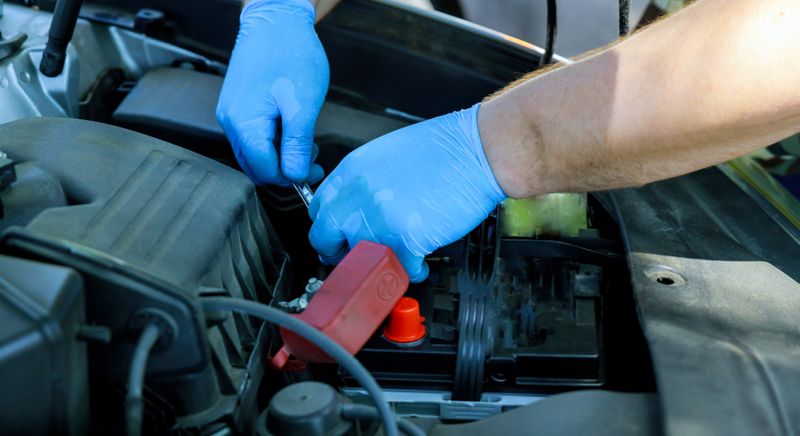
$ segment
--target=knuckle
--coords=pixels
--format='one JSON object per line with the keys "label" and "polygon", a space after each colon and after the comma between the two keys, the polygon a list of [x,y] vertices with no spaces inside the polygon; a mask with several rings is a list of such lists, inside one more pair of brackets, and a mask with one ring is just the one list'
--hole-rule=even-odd
{"label": "knuckle", "polygon": [[281,140],[281,145],[287,152],[292,154],[301,156],[310,155],[312,151],[313,147],[312,143],[304,136],[288,136],[284,135]]}
{"label": "knuckle", "polygon": [[218,123],[223,126],[227,124],[228,120],[228,112],[227,108],[221,100],[216,107],[215,112],[215,116]]}

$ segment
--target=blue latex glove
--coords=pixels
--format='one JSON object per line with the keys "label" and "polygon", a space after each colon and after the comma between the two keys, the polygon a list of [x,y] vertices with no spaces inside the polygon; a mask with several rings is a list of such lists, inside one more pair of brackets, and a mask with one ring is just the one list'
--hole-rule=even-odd
{"label": "blue latex glove", "polygon": [[469,109],[442,116],[389,133],[351,152],[327,178],[318,189],[309,209],[313,224],[308,238],[324,263],[336,263],[360,240],[369,240],[390,246],[406,269],[413,283],[424,280],[429,272],[423,256],[462,237],[482,222],[506,196],[498,184],[485,157],[477,125],[478,104]]}
{"label": "blue latex glove", "polygon": [[[322,168],[311,164],[314,152],[313,137],[316,120],[327,90],[329,79],[329,68],[326,56],[314,28],[315,9],[309,0],[255,0],[247,5],[241,13],[239,33],[222,89],[217,109],[217,118],[232,145],[237,161],[245,172],[258,184],[286,184],[323,178]],[[279,151],[275,148],[277,123],[280,119],[282,130]]]}

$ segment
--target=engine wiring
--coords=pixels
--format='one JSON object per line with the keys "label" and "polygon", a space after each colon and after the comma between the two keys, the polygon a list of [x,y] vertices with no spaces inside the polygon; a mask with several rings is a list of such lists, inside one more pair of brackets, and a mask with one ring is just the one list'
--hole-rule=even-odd
{"label": "engine wiring", "polygon": [[398,430],[397,419],[391,409],[379,385],[366,368],[340,345],[307,323],[277,309],[260,303],[227,297],[208,297],[201,300],[202,307],[205,312],[222,312],[231,311],[246,314],[280,326],[292,331],[315,345],[332,358],[360,383],[370,396],[381,419],[387,436],[398,436]]}
{"label": "engine wiring", "polygon": [[[542,67],[551,64],[553,60],[555,43],[557,31],[557,0],[547,0],[547,22],[545,46],[544,52],[539,62],[538,67]],[[623,37],[629,34],[630,30],[629,20],[630,18],[630,0],[619,0],[619,13],[618,17],[619,25],[619,36]]]}
{"label": "engine wiring", "polygon": [[629,32],[630,0],[619,0],[619,36],[622,37],[626,36]]}
{"label": "engine wiring", "polygon": [[542,67],[552,63],[557,29],[557,0],[547,0],[547,24],[546,33],[545,50],[541,58],[540,57],[539,67]]}
{"label": "engine wiring", "polygon": [[128,379],[128,388],[125,402],[126,422],[126,434],[129,436],[138,436],[141,434],[143,418],[143,388],[146,368],[150,352],[159,338],[160,330],[156,324],[148,324],[143,330],[135,347],[131,361]]}

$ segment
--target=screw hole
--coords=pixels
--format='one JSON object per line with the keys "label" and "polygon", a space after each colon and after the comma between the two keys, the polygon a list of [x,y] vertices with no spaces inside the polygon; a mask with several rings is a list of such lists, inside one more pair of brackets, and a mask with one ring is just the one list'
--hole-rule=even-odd
{"label": "screw hole", "polygon": [[647,268],[646,268],[644,272],[647,278],[659,284],[667,286],[674,286],[676,287],[684,285],[687,281],[675,270],[667,266],[659,265],[653,265]]}
{"label": "screw hole", "polygon": [[659,283],[665,285],[672,285],[676,282],[671,278],[661,276],[663,277],[659,277],[655,280]]}

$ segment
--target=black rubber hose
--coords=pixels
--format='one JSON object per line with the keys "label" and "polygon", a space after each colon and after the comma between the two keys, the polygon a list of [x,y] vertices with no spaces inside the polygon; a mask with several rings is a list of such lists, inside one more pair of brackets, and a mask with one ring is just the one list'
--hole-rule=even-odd
{"label": "black rubber hose", "polygon": [[154,324],[149,324],[143,330],[136,345],[131,362],[128,380],[128,389],[125,403],[126,413],[126,432],[128,436],[140,436],[143,418],[143,402],[142,395],[147,362],[152,348],[158,340],[160,332],[158,327]]}
{"label": "black rubber hose", "polygon": [[47,43],[43,53],[39,68],[41,73],[48,77],[56,77],[63,71],[66,55],[67,46],[72,38],[82,4],[82,0],[58,0],[55,9],[51,23]]}
{"label": "black rubber hose", "polygon": [[361,384],[368,393],[374,403],[382,421],[387,436],[398,436],[398,431],[396,419],[377,382],[358,360],[340,345],[310,325],[275,308],[256,302],[224,297],[210,297],[201,299],[202,308],[207,312],[233,311],[246,314],[283,327],[294,332],[315,345],[333,359]]}
{"label": "black rubber hose", "polygon": [[629,32],[630,1],[631,0],[619,0],[619,36],[626,36]]}
{"label": "black rubber hose", "polygon": [[556,0],[547,0],[547,23],[545,47],[544,53],[540,59],[539,67],[541,67],[552,63],[554,52],[554,48],[557,30],[557,7]]}
{"label": "black rubber hose", "polygon": [[[380,419],[380,416],[377,409],[371,406],[356,404],[344,404],[342,407],[342,416],[344,419],[351,420],[362,419],[374,421]],[[397,424],[400,431],[410,436],[425,436],[425,432],[409,420],[402,418],[397,418]]]}

